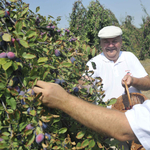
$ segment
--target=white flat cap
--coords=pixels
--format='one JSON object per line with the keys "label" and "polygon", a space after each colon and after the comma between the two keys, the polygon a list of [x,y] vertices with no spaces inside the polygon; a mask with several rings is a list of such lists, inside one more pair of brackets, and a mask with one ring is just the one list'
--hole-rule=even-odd
{"label": "white flat cap", "polygon": [[112,38],[122,35],[122,31],[120,27],[114,26],[107,26],[103,28],[99,31],[98,36],[99,37],[103,39],[104,38]]}

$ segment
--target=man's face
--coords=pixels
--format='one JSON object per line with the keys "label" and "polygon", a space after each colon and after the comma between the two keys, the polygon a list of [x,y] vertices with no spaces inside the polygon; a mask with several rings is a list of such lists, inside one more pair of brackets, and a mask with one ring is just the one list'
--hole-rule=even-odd
{"label": "man's face", "polygon": [[119,56],[120,51],[122,43],[122,39],[121,36],[117,36],[119,37],[105,39],[101,39],[101,46],[104,54],[106,58],[112,61],[116,62]]}

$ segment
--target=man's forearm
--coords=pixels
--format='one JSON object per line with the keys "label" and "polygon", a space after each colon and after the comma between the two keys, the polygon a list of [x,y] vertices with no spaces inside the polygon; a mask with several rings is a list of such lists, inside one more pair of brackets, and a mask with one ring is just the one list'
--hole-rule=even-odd
{"label": "man's forearm", "polygon": [[84,125],[100,133],[108,136],[113,137],[121,141],[131,140],[135,140],[136,138],[132,130],[131,129],[129,124],[124,113],[114,110],[109,109],[92,104],[82,100],[78,98],[68,94],[68,97],[66,97],[66,102],[59,106],[59,110],[60,109]]}
{"label": "man's forearm", "polygon": [[150,77],[149,76],[145,76],[147,77],[139,78],[131,77],[133,78],[132,85],[134,87],[140,90],[144,90],[142,91],[146,90],[150,90]]}

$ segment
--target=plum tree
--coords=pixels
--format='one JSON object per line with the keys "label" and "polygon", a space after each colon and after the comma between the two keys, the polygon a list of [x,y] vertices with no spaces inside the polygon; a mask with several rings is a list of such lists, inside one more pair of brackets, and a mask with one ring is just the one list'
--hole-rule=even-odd
{"label": "plum tree", "polygon": [[[43,105],[40,98],[42,93],[35,94],[32,89],[36,85],[37,80],[41,80],[58,84],[64,88],[69,93],[85,100],[85,101],[92,102],[99,99],[99,104],[101,104],[103,94],[102,95],[101,87],[90,90],[90,94],[88,94],[86,89],[72,89],[80,83],[77,82],[87,70],[86,63],[90,53],[93,57],[95,54],[95,50],[89,46],[85,40],[81,40],[80,37],[71,32],[70,28],[62,29],[58,28],[57,24],[60,19],[59,16],[56,20],[50,15],[48,19],[38,13],[39,7],[36,8],[36,14],[29,9],[29,5],[20,0],[21,1],[14,0],[10,0],[10,5],[6,5],[7,0],[2,0],[0,13],[0,24],[1,28],[0,37],[0,102],[0,130],[1,128],[0,138],[4,139],[0,145],[0,149],[27,149],[25,150],[34,149],[64,149],[64,144],[66,149],[98,149],[102,138],[92,131],[83,126],[60,110],[49,108]],[[9,14],[7,18],[5,15],[5,11],[9,9]],[[93,84],[88,81],[85,80],[86,84]],[[108,144],[102,141],[103,145]],[[108,105],[103,103],[102,103],[105,107]]]}

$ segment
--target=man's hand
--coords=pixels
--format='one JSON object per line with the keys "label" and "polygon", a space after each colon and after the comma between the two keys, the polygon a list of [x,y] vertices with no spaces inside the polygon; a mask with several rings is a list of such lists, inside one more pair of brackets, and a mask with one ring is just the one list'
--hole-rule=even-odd
{"label": "man's hand", "polygon": [[133,77],[127,74],[123,77],[122,82],[122,86],[125,87],[125,80],[129,88],[132,84],[133,82]]}
{"label": "man's hand", "polygon": [[38,80],[40,81],[37,81],[36,86],[33,88],[34,92],[38,94],[38,93],[42,93],[42,95],[40,99],[41,99],[42,103],[46,105],[47,107],[56,108],[60,108],[61,105],[63,105],[64,101],[68,99],[68,95],[69,95],[61,86],[55,83],[50,83],[42,81]]}

